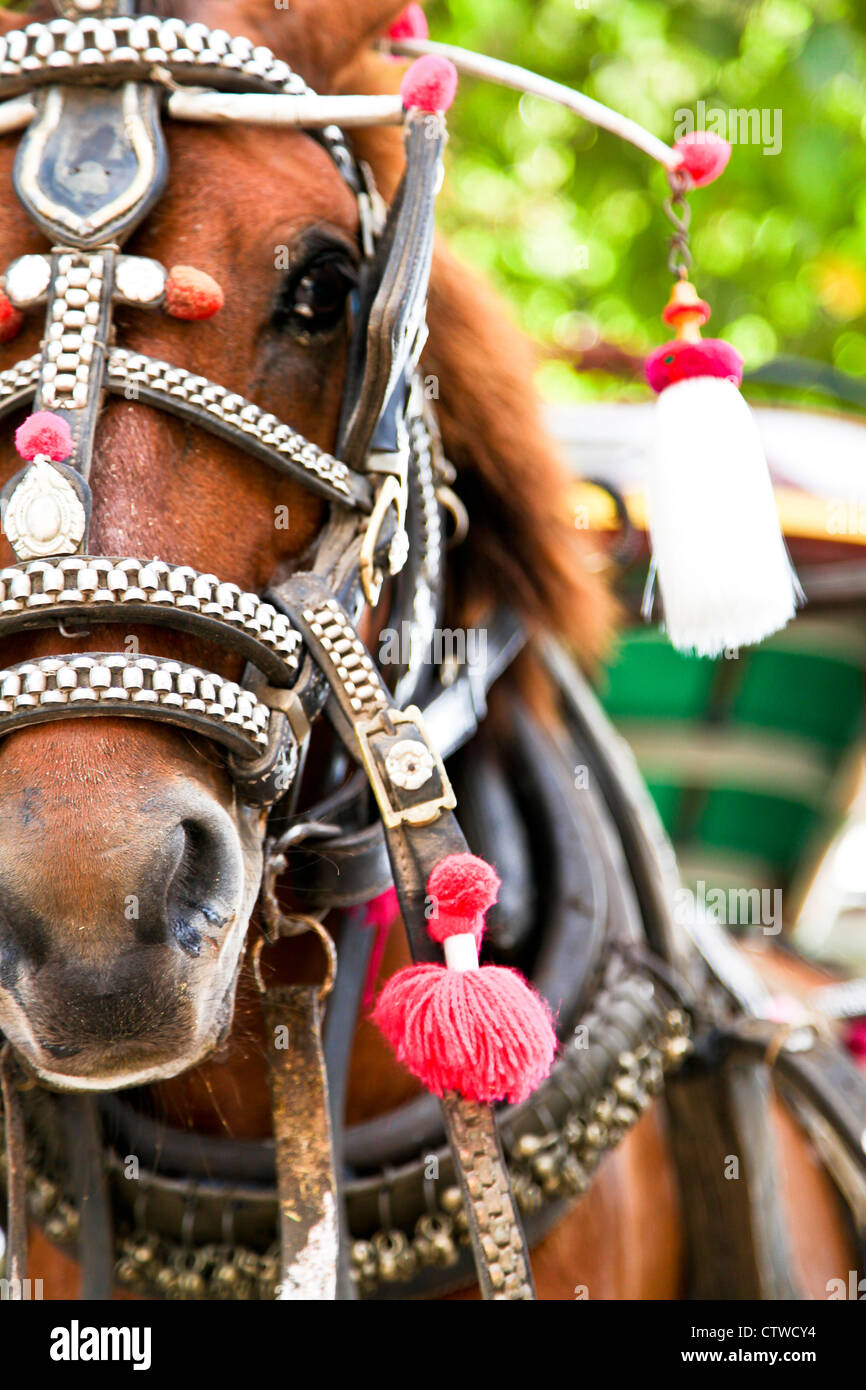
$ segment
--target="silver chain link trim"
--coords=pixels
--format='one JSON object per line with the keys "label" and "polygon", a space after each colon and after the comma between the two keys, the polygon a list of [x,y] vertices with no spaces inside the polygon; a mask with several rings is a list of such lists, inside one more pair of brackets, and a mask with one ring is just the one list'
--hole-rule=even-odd
{"label": "silver chain link trim", "polygon": [[50,308],[41,379],[42,405],[48,409],[82,409],[87,406],[90,390],[91,366],[96,344],[103,297],[106,292],[105,257],[99,252],[71,251],[60,253],[57,258],[57,273],[52,284],[53,298]]}
{"label": "silver chain link trim", "polygon": [[205,724],[207,734],[228,744],[242,756],[253,757],[267,747],[271,711],[249,691],[217,675],[186,664],[149,656],[128,656],[118,653],[93,653],[24,662],[0,671],[0,737],[27,722],[38,722],[37,712],[44,720],[76,712],[125,713],[131,708],[148,717],[163,716],[181,723]]}
{"label": "silver chain link trim", "polygon": [[346,500],[352,500],[351,475],[346,465],[308,441],[289,426],[243,397],[207,379],[155,358],[115,347],[108,354],[106,384],[109,389],[130,399],[148,394],[158,394],[196,407],[214,420],[235,428],[248,438],[273,451],[276,464],[288,460],[313,477],[330,485]]}
{"label": "silver chain link trim", "polygon": [[304,610],[303,616],[334,668],[345,690],[353,712],[369,719],[391,709],[390,701],[384,691],[376,669],[365,647],[344,615],[338,602],[332,599],[316,608]]}
{"label": "silver chain link trim", "polygon": [[38,560],[0,570],[0,629],[5,615],[37,610],[49,611],[53,606],[75,604],[98,621],[100,609],[127,604],[147,604],[157,610],[175,609],[213,618],[247,634],[281,657],[289,671],[298,672],[303,640],[287,618],[253,592],[243,592],[238,585],[222,582],[214,574],[201,574],[187,566],[174,566],[159,560],[120,559],[75,556],[56,560]]}
{"label": "silver chain link trim", "polygon": [[31,357],[18,361],[13,367],[0,372],[0,417],[26,403],[27,399],[33,395],[39,376],[42,358],[40,352]]}
{"label": "silver chain link trim", "polygon": [[[134,17],[85,17],[77,19],[57,18],[46,24],[33,22],[0,38],[0,97],[12,95],[44,81],[68,82],[77,78],[120,79],[153,74],[153,69],[161,69],[177,83],[262,90],[291,95],[316,95],[299,74],[266,47],[254,45],[250,39],[197,23],[187,23],[178,19],[143,15]],[[340,129],[329,125],[320,134],[341,171],[354,181],[355,163]]]}

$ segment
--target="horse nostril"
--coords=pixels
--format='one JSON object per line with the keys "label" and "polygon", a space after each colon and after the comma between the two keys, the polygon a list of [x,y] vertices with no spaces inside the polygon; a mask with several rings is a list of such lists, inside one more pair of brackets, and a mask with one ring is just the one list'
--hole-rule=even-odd
{"label": "horse nostril", "polygon": [[231,875],[232,856],[226,830],[221,825],[204,820],[185,819],[176,829],[173,836],[176,864],[166,891],[165,908],[165,924],[169,933],[185,953],[193,957],[200,956],[203,940],[216,944],[206,929],[221,930],[232,920],[235,913],[225,905],[225,897],[231,897],[231,884],[226,881]]}

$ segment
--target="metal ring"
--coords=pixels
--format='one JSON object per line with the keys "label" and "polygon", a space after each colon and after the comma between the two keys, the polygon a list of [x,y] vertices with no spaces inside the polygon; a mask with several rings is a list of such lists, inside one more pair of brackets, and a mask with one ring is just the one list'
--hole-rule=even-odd
{"label": "metal ring", "polygon": [[[322,1002],[330,993],[334,985],[337,969],[337,953],[332,937],[323,924],[313,917],[301,914],[281,914],[280,927],[277,939],[281,937],[292,937],[314,932],[319,938],[324,948],[327,964],[327,971],[319,990],[319,997]],[[261,954],[266,945],[274,944],[261,935],[252,947],[251,962],[255,981],[259,990],[263,994],[267,992],[261,969]],[[290,929],[292,923],[303,924],[298,931]]]}
{"label": "metal ring", "polygon": [[446,484],[440,484],[435,491],[436,498],[447,513],[451,516],[454,528],[451,536],[447,539],[446,548],[451,549],[461,544],[468,533],[470,523],[467,508],[451,487]]}

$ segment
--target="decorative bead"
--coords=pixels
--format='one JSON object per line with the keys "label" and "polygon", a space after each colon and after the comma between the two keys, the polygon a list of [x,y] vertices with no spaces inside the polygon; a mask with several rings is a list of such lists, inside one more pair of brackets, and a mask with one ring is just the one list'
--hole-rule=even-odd
{"label": "decorative bead", "polygon": [[119,256],[115,273],[115,287],[122,298],[134,304],[153,304],[163,297],[166,287],[166,272],[159,262],[149,258],[133,256]]}
{"label": "decorative bead", "polygon": [[221,287],[210,275],[193,267],[180,265],[172,267],[165,285],[166,311],[172,316],[184,320],[192,321],[209,319],[223,307],[224,297]]}
{"label": "decorative bead", "polygon": [[50,259],[46,256],[34,254],[19,257],[10,264],[6,274],[6,294],[15,306],[22,308],[39,302],[44,296],[49,288],[51,272]]}
{"label": "decorative bead", "polygon": [[0,289],[0,343],[11,341],[19,332],[23,321],[21,313],[14,306],[4,291]]}
{"label": "decorative bead", "polygon": [[693,187],[702,187],[712,182],[721,175],[728,163],[731,153],[731,146],[728,141],[713,132],[695,131],[684,136],[675,142],[673,149],[680,157],[680,162],[677,168],[688,175]]}
{"label": "decorative bead", "polygon": [[420,4],[410,3],[386,30],[387,37],[394,40],[418,38],[426,40],[429,36],[429,30],[425,14]]}
{"label": "decorative bead", "polygon": [[401,82],[400,91],[404,106],[407,110],[418,109],[442,114],[450,108],[456,94],[458,77],[456,68],[448,59],[432,55],[427,55],[416,60],[406,72]]}

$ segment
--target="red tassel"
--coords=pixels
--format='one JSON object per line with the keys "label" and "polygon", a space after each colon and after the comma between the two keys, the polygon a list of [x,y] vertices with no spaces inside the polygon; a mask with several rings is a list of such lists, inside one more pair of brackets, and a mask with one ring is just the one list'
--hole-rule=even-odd
{"label": "red tassel", "polygon": [[473,855],[451,855],[434,869],[426,886],[434,907],[428,928],[434,939],[444,941],[448,965],[424,964],[402,970],[384,986],[373,1016],[401,1062],[436,1095],[452,1090],[471,1100],[486,1103],[503,1098],[515,1103],[526,1098],[550,1072],[557,1044],[549,1007],[517,971],[495,966],[478,967],[477,948],[483,929],[483,914],[495,900],[500,881],[492,868]]}

